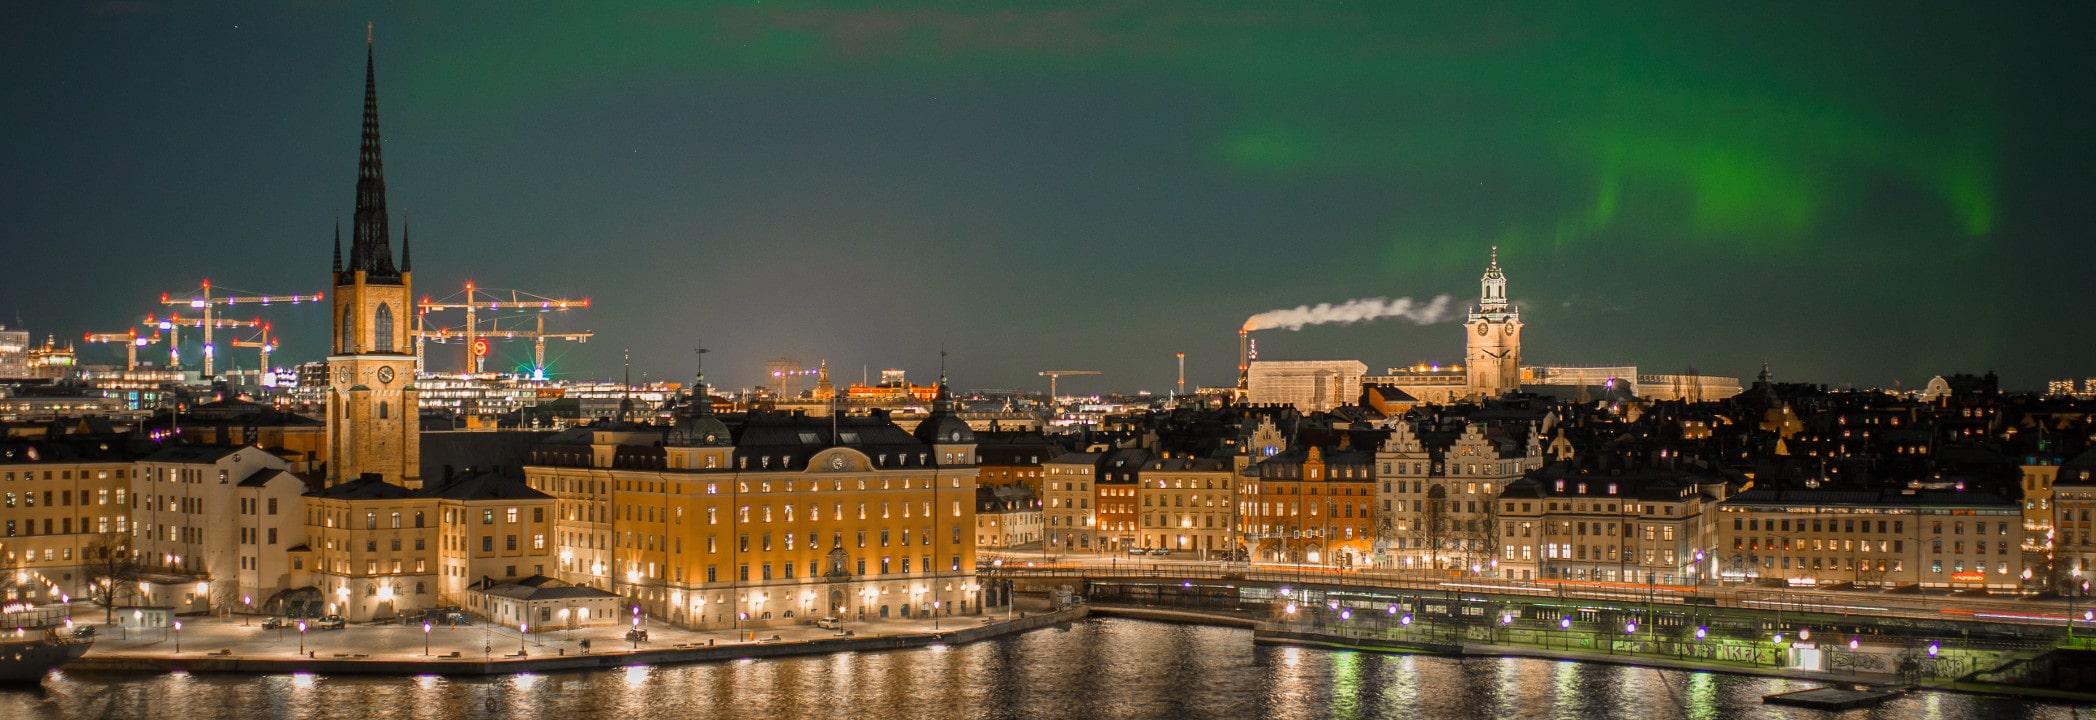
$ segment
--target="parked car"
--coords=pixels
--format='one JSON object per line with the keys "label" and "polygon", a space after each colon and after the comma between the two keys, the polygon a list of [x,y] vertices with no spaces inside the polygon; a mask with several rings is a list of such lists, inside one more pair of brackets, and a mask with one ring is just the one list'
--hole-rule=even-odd
{"label": "parked car", "polygon": [[264,629],[281,629],[287,627],[289,623],[283,616],[272,616],[265,619],[260,626]]}
{"label": "parked car", "polygon": [[1145,549],[1138,547],[1132,547],[1127,550],[1127,554],[1135,556],[1145,555],[1146,551]]}
{"label": "parked car", "polygon": [[825,617],[819,619],[815,622],[816,626],[820,628],[834,630],[840,628],[840,622],[839,618],[833,617]]}
{"label": "parked car", "polygon": [[340,630],[346,628],[346,623],[345,619],[338,615],[329,615],[319,619],[315,624],[319,630]]}
{"label": "parked car", "polygon": [[1161,547],[1150,551],[1150,554],[1154,556],[1165,556],[1170,555],[1172,551],[1168,548],[1163,548]]}

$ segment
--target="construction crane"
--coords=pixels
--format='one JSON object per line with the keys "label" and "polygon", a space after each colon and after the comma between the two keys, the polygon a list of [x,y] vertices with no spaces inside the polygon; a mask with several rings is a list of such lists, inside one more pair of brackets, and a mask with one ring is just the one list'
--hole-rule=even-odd
{"label": "construction crane", "polygon": [[205,332],[206,342],[203,352],[206,377],[210,377],[214,348],[209,342],[211,330],[221,328],[254,328],[263,325],[259,318],[246,321],[219,318],[210,320],[195,318],[182,318],[171,313],[167,318],[157,320],[151,314],[145,318],[144,325],[168,332],[168,341],[170,356],[169,369],[180,368],[179,347],[179,330],[184,327],[201,329]]}
{"label": "construction crane", "polygon": [[[487,329],[481,329],[479,311],[522,311],[542,313],[590,307],[589,298],[574,300],[546,297],[514,290],[483,290],[468,282],[462,293],[436,303],[426,296],[419,305],[415,335],[418,372],[424,365],[424,341],[431,340],[446,344],[456,337],[465,343],[465,366],[468,373],[481,373],[488,350],[485,338],[517,339],[526,338],[535,340],[533,379],[545,379],[544,344],[546,339],[586,341],[594,332],[547,333],[544,328],[543,315],[539,317],[535,330],[500,329],[501,317],[491,320]],[[461,309],[465,311],[465,322],[457,331],[447,327],[429,330],[425,316],[431,311]]]}
{"label": "construction crane", "polygon": [[222,326],[214,324],[215,307],[245,304],[303,303],[322,300],[323,295],[319,293],[307,295],[276,295],[242,294],[214,296],[210,281],[204,280],[196,294],[186,298],[174,298],[164,293],[161,297],[161,304],[171,306],[184,306],[200,310],[202,315],[200,327],[203,331],[204,352],[203,357],[203,373],[206,378],[214,375],[214,361],[213,328]]}
{"label": "construction crane", "polygon": [[1063,376],[1101,375],[1101,371],[1079,370],[1041,370],[1038,375],[1049,377],[1051,382],[1050,389],[1050,402],[1052,403],[1058,395],[1057,390],[1057,380]]}
{"label": "construction crane", "polygon": [[264,323],[255,339],[249,340],[234,339],[230,342],[231,346],[238,348],[253,348],[258,350],[260,362],[258,367],[262,373],[267,374],[270,370],[269,360],[271,353],[275,351],[277,342],[270,337],[272,328],[270,324]]}
{"label": "construction crane", "polygon": [[137,349],[159,341],[159,335],[157,331],[149,337],[140,337],[135,328],[124,333],[85,333],[85,342],[96,343],[121,342],[125,347],[127,360],[126,369],[135,371],[138,367],[137,354]]}

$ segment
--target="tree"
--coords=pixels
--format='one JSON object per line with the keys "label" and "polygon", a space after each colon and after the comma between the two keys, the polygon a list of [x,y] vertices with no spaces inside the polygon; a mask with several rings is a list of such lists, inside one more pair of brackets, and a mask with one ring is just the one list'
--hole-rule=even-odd
{"label": "tree", "polygon": [[99,535],[83,548],[83,568],[88,585],[88,599],[105,607],[106,622],[113,622],[113,609],[118,600],[134,592],[140,569],[130,543],[131,538],[125,533],[106,532]]}
{"label": "tree", "polygon": [[1489,567],[1499,554],[1500,540],[1498,518],[1498,500],[1482,500],[1480,517],[1468,522],[1475,523],[1466,526],[1466,536],[1469,553],[1469,562]]}
{"label": "tree", "polygon": [[1439,569],[1442,550],[1446,547],[1450,532],[1450,520],[1447,513],[1446,490],[1437,483],[1428,490],[1426,503],[1417,523],[1415,532],[1422,540],[1422,544],[1428,551],[1428,568]]}

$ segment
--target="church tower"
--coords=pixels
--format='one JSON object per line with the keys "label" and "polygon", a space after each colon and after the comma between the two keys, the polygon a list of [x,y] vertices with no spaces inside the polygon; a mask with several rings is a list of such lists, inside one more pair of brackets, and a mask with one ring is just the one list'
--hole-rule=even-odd
{"label": "church tower", "polygon": [[367,34],[367,69],[352,241],[347,266],[343,262],[339,223],[335,235],[333,293],[334,345],[330,355],[327,421],[329,457],[326,484],[332,486],[372,473],[413,490],[420,487],[418,393],[413,384],[415,361],[409,321],[412,315],[408,237],[404,232],[399,266],[395,266],[391,250],[383,175],[372,47]]}
{"label": "church tower", "polygon": [[1475,398],[1494,397],[1519,390],[1520,381],[1520,335],[1522,324],[1517,310],[1508,303],[1506,293],[1506,279],[1497,263],[1497,246],[1492,249],[1492,260],[1481,280],[1482,289],[1480,303],[1469,315],[1466,324],[1467,350],[1466,354],[1467,394]]}

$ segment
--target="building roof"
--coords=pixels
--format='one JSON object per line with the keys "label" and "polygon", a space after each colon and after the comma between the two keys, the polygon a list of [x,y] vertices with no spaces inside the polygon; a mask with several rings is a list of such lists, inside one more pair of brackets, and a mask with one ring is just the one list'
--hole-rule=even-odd
{"label": "building roof", "polygon": [[1720,504],[1731,506],[1778,506],[1799,507],[1890,506],[1966,508],[2019,509],[2020,503],[1989,493],[1978,492],[1871,490],[1784,490],[1756,488],[1739,493]]}
{"label": "building roof", "polygon": [[415,497],[418,493],[403,486],[385,481],[382,475],[375,473],[365,473],[360,477],[307,493],[308,497],[348,500],[391,500]]}
{"label": "building roof", "polygon": [[468,474],[439,486],[425,489],[424,494],[431,497],[462,501],[491,500],[552,500],[552,496],[529,487],[523,479],[504,475],[497,472],[483,471]]}
{"label": "building roof", "polygon": [[140,459],[145,462],[163,463],[214,464],[226,457],[238,452],[252,448],[260,450],[249,445],[210,445],[188,444],[166,444]]}

